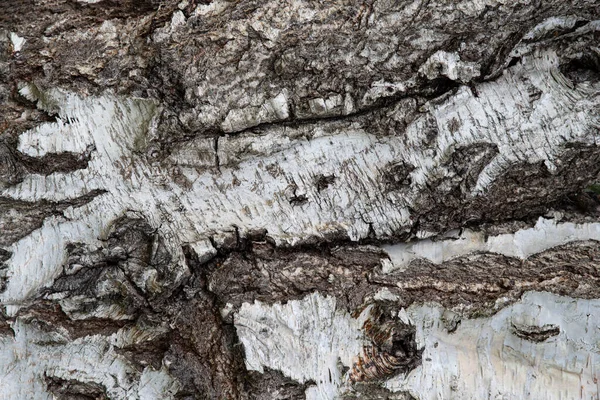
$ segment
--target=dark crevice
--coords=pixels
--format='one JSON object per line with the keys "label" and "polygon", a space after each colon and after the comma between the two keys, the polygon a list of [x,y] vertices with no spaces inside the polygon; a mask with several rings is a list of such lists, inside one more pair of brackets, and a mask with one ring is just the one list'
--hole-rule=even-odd
{"label": "dark crevice", "polygon": [[567,63],[560,66],[560,71],[576,85],[580,84],[584,82],[599,83],[600,81],[600,55],[592,51],[581,56],[581,57],[573,59]]}
{"label": "dark crevice", "polygon": [[289,200],[290,204],[295,205],[301,205],[307,202],[308,201],[308,197],[306,195],[302,194],[298,195],[291,196]]}
{"label": "dark crevice", "polygon": [[316,177],[315,181],[315,185],[317,189],[318,192],[320,192],[327,188],[330,185],[334,183],[336,178],[335,175],[320,175]]}
{"label": "dark crevice", "polygon": [[217,135],[214,139],[214,147],[215,161],[215,165],[218,171],[219,169],[220,171],[219,149],[219,143],[220,137],[218,136]]}
{"label": "dark crevice", "polygon": [[268,129],[273,127],[292,128],[314,124],[318,124],[326,122],[345,121],[354,119],[384,109],[392,107],[402,100],[418,97],[421,97],[428,100],[432,100],[445,95],[456,90],[461,84],[446,77],[442,77],[431,80],[425,80],[417,86],[420,88],[395,95],[383,98],[376,99],[373,104],[364,107],[353,113],[342,115],[336,115],[319,117],[301,118],[296,119],[264,123],[232,132],[221,132],[220,135],[239,135],[257,130]]}
{"label": "dark crevice", "polygon": [[26,236],[34,230],[42,226],[44,220],[49,217],[53,216],[60,215],[69,207],[80,207],[90,202],[97,197],[107,192],[104,190],[94,190],[86,194],[76,198],[54,202],[52,201],[42,200],[35,202],[31,202],[4,197],[0,197],[0,225],[3,229],[0,239],[0,246],[4,246],[9,245]]}
{"label": "dark crevice", "polygon": [[35,323],[39,329],[46,331],[50,331],[54,330],[56,326],[60,326],[67,331],[71,339],[75,339],[91,335],[100,334],[108,336],[118,331],[122,328],[127,325],[128,321],[124,320],[115,320],[103,318],[95,318],[93,317],[82,320],[72,320],[57,304],[50,301],[42,300],[38,300],[36,304],[22,308],[18,314],[18,318],[29,323]]}
{"label": "dark crevice", "polygon": [[49,175],[58,172],[66,173],[87,168],[93,152],[97,149],[92,144],[82,153],[63,152],[61,153],[49,153],[39,157],[30,156],[15,149],[16,144],[14,139],[7,139],[0,142],[0,185],[14,185],[22,180],[26,172],[44,175]]}
{"label": "dark crevice", "polygon": [[512,67],[516,65],[522,61],[522,58],[520,57],[512,57],[507,65],[507,69]]}
{"label": "dark crevice", "polygon": [[351,383],[384,381],[401,373],[407,373],[421,365],[424,348],[418,348],[416,340],[416,330],[415,326],[402,322],[397,316],[396,312],[398,305],[394,302],[378,302],[373,305],[369,317],[365,322],[363,326],[366,338],[371,342],[363,349],[363,354],[353,366],[350,371],[349,376]]}
{"label": "dark crevice", "polygon": [[517,336],[522,339],[538,343],[543,342],[547,340],[552,337],[556,336],[560,334],[560,328],[555,325],[534,326],[519,324],[515,324],[514,321],[511,325],[512,332]]}
{"label": "dark crevice", "polygon": [[508,34],[508,35],[500,46],[500,48],[496,50],[496,53],[494,57],[487,58],[487,62],[482,65],[480,77],[475,79],[475,81],[489,82],[498,79],[506,68],[507,68],[506,63],[514,60],[507,60],[511,52],[533,25],[523,25],[516,30]]}
{"label": "dark crevice", "polygon": [[46,385],[46,389],[53,394],[54,398],[58,400],[109,400],[105,386],[99,383],[93,382],[84,382],[73,379],[66,379],[54,376],[49,376],[44,373],[44,378]]}
{"label": "dark crevice", "polygon": [[301,384],[284,375],[279,371],[265,368],[264,373],[260,373],[255,371],[249,371],[244,380],[244,387],[248,394],[250,399],[255,400],[304,400],[306,397],[305,391],[311,386],[316,383],[309,381]]}

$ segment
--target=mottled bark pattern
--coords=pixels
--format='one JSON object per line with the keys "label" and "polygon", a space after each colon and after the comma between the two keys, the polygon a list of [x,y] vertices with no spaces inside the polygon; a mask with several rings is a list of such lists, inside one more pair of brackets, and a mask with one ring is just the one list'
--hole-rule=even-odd
{"label": "mottled bark pattern", "polygon": [[596,322],[600,316],[600,200],[596,184],[600,179],[600,3],[586,0],[367,0],[363,1],[253,0],[5,0],[0,3],[0,399],[419,399],[586,399],[598,397],[600,355]]}

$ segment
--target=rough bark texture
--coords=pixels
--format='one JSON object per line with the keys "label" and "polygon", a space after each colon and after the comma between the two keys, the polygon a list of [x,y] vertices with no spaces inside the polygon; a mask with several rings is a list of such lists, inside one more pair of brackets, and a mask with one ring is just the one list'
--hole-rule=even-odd
{"label": "rough bark texture", "polygon": [[591,399],[599,396],[600,239],[600,111],[600,3],[588,0],[394,0],[336,1],[5,0],[0,3],[0,398],[22,399]]}

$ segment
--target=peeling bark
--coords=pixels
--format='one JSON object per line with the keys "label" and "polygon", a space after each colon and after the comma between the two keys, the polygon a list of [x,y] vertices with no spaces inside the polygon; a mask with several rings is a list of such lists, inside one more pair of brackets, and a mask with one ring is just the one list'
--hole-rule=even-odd
{"label": "peeling bark", "polygon": [[339,1],[56,0],[10,1],[0,3],[0,397],[19,399],[376,399],[597,398],[600,363],[595,322],[599,317],[600,201],[595,183],[600,182],[600,53],[598,49],[600,5],[585,0]]}

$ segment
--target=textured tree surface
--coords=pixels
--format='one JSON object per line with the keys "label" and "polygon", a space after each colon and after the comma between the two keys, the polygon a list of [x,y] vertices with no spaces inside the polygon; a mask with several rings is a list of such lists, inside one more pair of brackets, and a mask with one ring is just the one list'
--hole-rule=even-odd
{"label": "textured tree surface", "polygon": [[600,33],[600,2],[593,0],[212,0],[4,0],[0,2],[0,399],[598,399],[600,394],[600,210]]}

